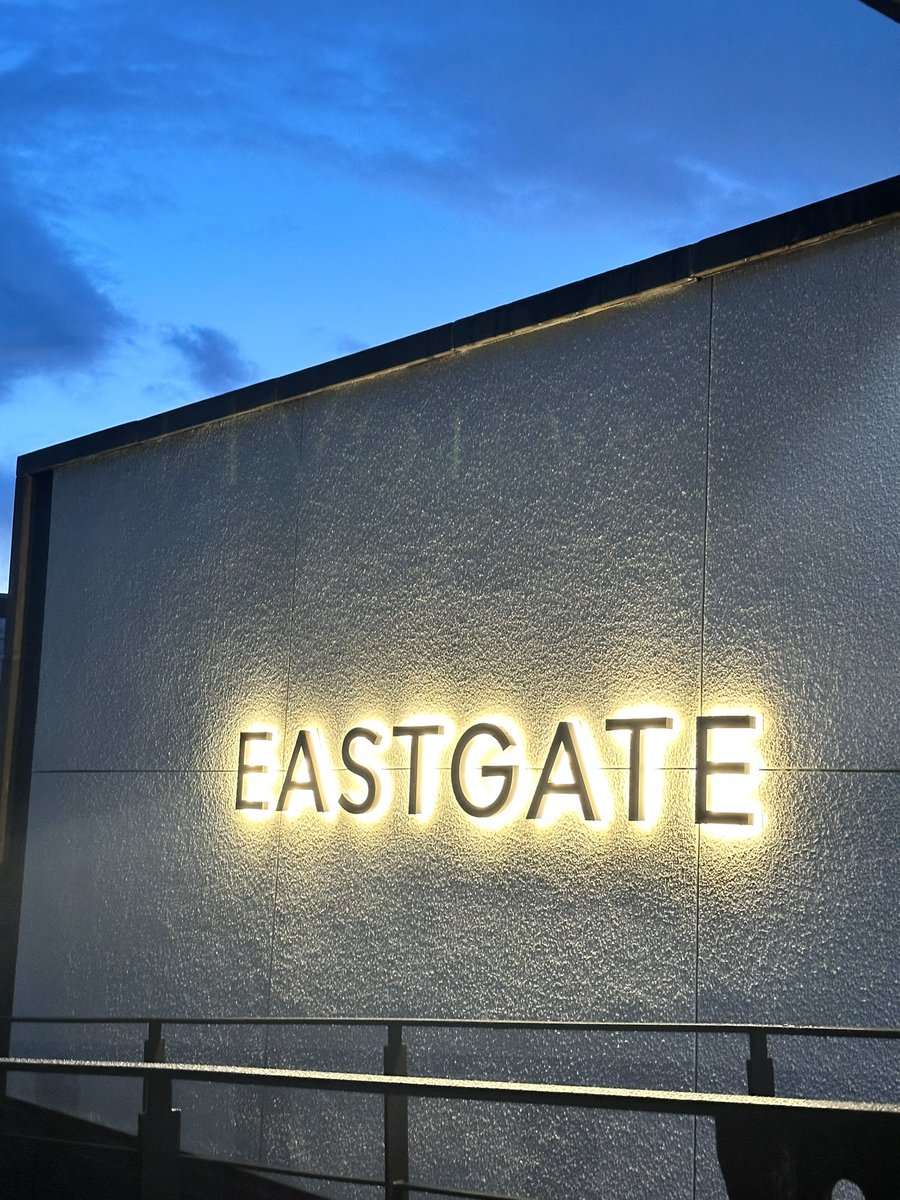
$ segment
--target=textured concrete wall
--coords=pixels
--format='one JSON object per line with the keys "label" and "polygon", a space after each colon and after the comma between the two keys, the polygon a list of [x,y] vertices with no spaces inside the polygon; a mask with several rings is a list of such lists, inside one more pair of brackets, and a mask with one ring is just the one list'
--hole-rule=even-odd
{"label": "textured concrete wall", "polygon": [[[882,227],[747,266],[628,305],[60,470],[55,480],[45,633],[16,998],[19,1013],[354,1014],[897,1024],[898,627],[900,238]],[[238,731],[259,720],[281,731],[281,762],[299,726],[317,723],[332,743],[364,716],[392,724],[418,711],[448,712],[460,728],[489,711],[509,715],[525,731],[533,780],[556,721],[577,713],[592,724],[607,770],[615,816],[600,832],[573,818],[488,832],[460,813],[445,783],[433,821],[417,824],[396,803],[378,825],[308,816],[255,823],[234,812]],[[708,1129],[683,1120],[412,1103],[413,1172],[418,1179],[550,1197],[721,1197]],[[411,1033],[413,1071],[679,1088],[743,1088],[743,1045],[726,1040],[696,1047],[692,1037]],[[379,1173],[380,1119],[377,1102],[240,1092],[182,1089],[188,1143],[338,1172]],[[725,841],[693,826],[693,717],[721,703],[763,712],[765,830],[752,840]],[[380,1069],[379,1035],[171,1033],[171,1057]],[[626,822],[626,755],[601,729],[604,716],[638,702],[674,709],[682,724],[666,761],[663,815],[650,831]],[[899,1063],[883,1051],[775,1044],[781,1091],[895,1097]],[[19,1094],[128,1124],[138,1089],[47,1079],[17,1083]],[[139,1034],[19,1033],[18,1050],[137,1054]],[[388,758],[396,791],[408,785],[400,746]]]}

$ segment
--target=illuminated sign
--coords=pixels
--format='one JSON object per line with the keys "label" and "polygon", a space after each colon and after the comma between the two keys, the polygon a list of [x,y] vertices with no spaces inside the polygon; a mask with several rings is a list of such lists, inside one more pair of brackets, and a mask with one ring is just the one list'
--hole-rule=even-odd
{"label": "illuminated sign", "polygon": [[[558,722],[536,769],[526,767],[525,739],[514,722],[502,716],[485,716],[457,734],[451,719],[441,716],[419,716],[389,727],[375,720],[364,720],[347,730],[339,745],[340,769],[350,778],[342,788],[322,731],[312,726],[299,729],[285,767],[277,757],[277,732],[258,726],[239,733],[236,809],[260,817],[280,813],[290,817],[305,811],[333,821],[341,812],[366,823],[380,819],[395,800],[393,784],[399,772],[385,763],[390,750],[409,774],[404,795],[395,797],[411,818],[425,822],[433,815],[442,778],[449,777],[449,798],[469,817],[486,827],[497,827],[518,819],[549,825],[568,811],[593,828],[603,828],[612,820],[613,804],[607,776],[592,734],[584,722],[574,718]],[[762,764],[754,745],[763,725],[759,713],[728,711],[696,717],[695,824],[750,833],[761,829],[766,821],[755,792]],[[650,828],[660,816],[666,753],[679,727],[674,713],[640,709],[607,718],[604,729],[618,745],[627,777],[627,821]]]}

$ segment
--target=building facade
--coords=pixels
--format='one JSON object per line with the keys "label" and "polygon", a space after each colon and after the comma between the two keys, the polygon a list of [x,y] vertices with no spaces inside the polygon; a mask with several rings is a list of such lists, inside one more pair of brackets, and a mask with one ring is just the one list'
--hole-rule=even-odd
{"label": "building facade", "polygon": [[[896,179],[371,351],[21,459],[4,686],[8,713],[4,760],[6,981],[18,1015],[354,1015],[898,1025],[900,851],[900,469],[900,195]],[[711,1131],[692,1119],[413,1101],[409,1118],[416,1177],[509,1194],[585,1197],[722,1197]],[[746,1050],[737,1038],[637,1032],[605,1035],[419,1030],[408,1035],[411,1073],[741,1092]],[[187,1148],[347,1174],[378,1172],[381,1112],[375,1098],[276,1094],[198,1085],[179,1089]],[[171,1059],[380,1070],[381,1040],[373,1031],[173,1030]],[[898,1100],[898,1056],[883,1046],[783,1042],[774,1051],[780,1092]],[[14,1095],[124,1126],[139,1107],[136,1084],[11,1076]],[[138,1035],[43,1027],[14,1033],[18,1053],[136,1057]]]}

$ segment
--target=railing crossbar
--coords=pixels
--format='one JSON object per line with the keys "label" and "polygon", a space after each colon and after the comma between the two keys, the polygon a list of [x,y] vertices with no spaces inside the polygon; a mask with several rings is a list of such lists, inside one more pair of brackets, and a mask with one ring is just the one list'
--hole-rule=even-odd
{"label": "railing crossbar", "polygon": [[434,1185],[425,1185],[407,1181],[401,1181],[403,1187],[410,1192],[457,1198],[461,1200],[535,1200],[534,1197],[511,1196],[472,1190],[447,1188]]}
{"label": "railing crossbar", "polygon": [[182,1063],[152,1063],[132,1061],[68,1060],[7,1057],[0,1059],[0,1071],[51,1074],[90,1075],[253,1085],[319,1091],[532,1104],[554,1106],[706,1116],[761,1110],[805,1109],[829,1113],[883,1114],[900,1117],[900,1104],[681,1091],[600,1087],[593,1086],[390,1075]]}
{"label": "railing crossbar", "polygon": [[182,1152],[187,1161],[232,1167],[236,1169],[303,1179],[316,1182],[338,1183],[383,1188],[384,1184],[383,1179],[376,1179],[360,1176],[320,1173],[294,1168],[233,1159],[226,1156],[213,1156]]}
{"label": "railing crossbar", "polygon": [[509,1030],[660,1033],[749,1035],[759,1034],[771,1036],[900,1040],[900,1029],[885,1027],[828,1026],[718,1022],[569,1021],[549,1021],[518,1019],[402,1017],[385,1016],[341,1017],[316,1016],[262,1017],[199,1017],[137,1016],[102,1017],[43,1016],[0,1016],[0,1025],[143,1025],[154,1023],[169,1027],[224,1026],[316,1026],[381,1028],[398,1025],[407,1028],[466,1029],[494,1031]]}
{"label": "railing crossbar", "polygon": [[33,1141],[57,1145],[62,1145],[76,1148],[120,1152],[128,1154],[137,1154],[137,1147],[133,1145],[86,1140],[53,1137],[52,1135],[30,1134],[13,1130],[2,1130],[0,1134],[0,1138]]}

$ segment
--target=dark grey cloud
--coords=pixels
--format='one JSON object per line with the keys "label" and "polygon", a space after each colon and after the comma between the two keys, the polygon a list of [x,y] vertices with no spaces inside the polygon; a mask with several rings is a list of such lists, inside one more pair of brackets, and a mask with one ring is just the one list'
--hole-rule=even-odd
{"label": "dark grey cloud", "polygon": [[[94,365],[127,333],[131,323],[69,231],[74,221],[98,209],[136,210],[165,203],[165,192],[147,171],[129,161],[128,147],[168,137],[193,112],[217,111],[209,79],[232,55],[200,47],[188,29],[169,29],[134,6],[103,0],[69,3],[65,0],[0,5],[0,401],[15,379],[83,370]],[[183,348],[194,378],[219,382],[246,371],[236,351],[214,331],[198,330]],[[203,61],[200,71],[187,70],[189,61]]]}
{"label": "dark grey cloud", "polygon": [[126,318],[92,278],[67,243],[16,194],[13,186],[0,180],[0,395],[16,378],[41,373],[58,373],[90,367],[129,326]]}
{"label": "dark grey cloud", "polygon": [[48,1],[0,6],[0,29],[15,52],[0,80],[0,142],[55,148],[57,168],[103,174],[125,145],[217,145],[278,158],[288,156],[359,178],[365,185],[414,191],[494,220],[606,229],[620,222],[671,229],[673,236],[689,236],[695,226],[742,220],[892,171],[898,127],[894,100],[897,60],[882,22],[853,0],[822,0],[811,17],[808,0],[761,0],[752,6],[636,0],[632,5],[587,5],[579,0],[511,5],[468,0],[444,7],[405,0],[305,0],[301,6],[261,0],[191,0],[166,8],[135,5],[129,0]]}
{"label": "dark grey cloud", "polygon": [[203,390],[211,393],[224,391],[248,382],[256,375],[256,368],[242,357],[238,344],[234,339],[220,330],[207,326],[192,325],[184,327],[167,329],[164,333],[164,341],[180,353],[186,366],[189,377]]}
{"label": "dark grey cloud", "polygon": [[[420,0],[311,0],[291,5],[275,0],[185,0],[177,6],[146,6],[127,0],[9,0],[0,6],[0,185],[0,223],[5,230],[0,257],[0,384],[30,372],[68,370],[94,362],[124,331],[123,317],[63,232],[70,212],[167,203],[172,172],[223,148],[258,159],[274,172],[285,158],[358,180],[363,187],[404,191],[503,225],[597,232],[599,266],[603,238],[651,235],[660,246],[687,240],[892,172],[898,135],[897,49],[888,24],[854,0],[822,0],[811,17],[808,0],[762,0],[751,6],[723,5],[717,0],[636,0],[629,6],[566,1],[507,4],[460,0],[452,6],[422,5]],[[189,327],[176,333],[195,380],[204,388],[228,386],[250,374],[237,349],[215,331]]]}
{"label": "dark grey cloud", "polygon": [[[605,230],[626,226],[678,239],[698,235],[893,172],[899,124],[895,96],[898,50],[851,0],[824,0],[812,15],[806,0],[763,0],[749,8],[702,0],[676,6],[656,0],[637,0],[633,5],[584,5],[583,0],[505,5],[461,0],[452,6],[346,1],[337,5],[289,10],[263,3],[267,26],[297,52],[271,61],[269,83],[281,102],[268,128],[257,130],[261,145],[360,176],[368,184],[423,193],[497,221]],[[238,25],[240,4],[225,4],[218,12]]]}

